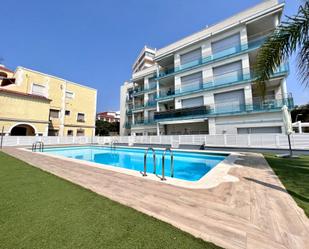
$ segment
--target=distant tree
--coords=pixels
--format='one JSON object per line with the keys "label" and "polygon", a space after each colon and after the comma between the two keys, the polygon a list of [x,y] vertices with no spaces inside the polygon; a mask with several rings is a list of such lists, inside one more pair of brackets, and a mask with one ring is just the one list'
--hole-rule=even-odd
{"label": "distant tree", "polygon": [[119,122],[110,123],[106,121],[98,120],[96,122],[96,129],[95,134],[99,136],[109,136],[111,132],[119,134],[119,130],[120,128]]}

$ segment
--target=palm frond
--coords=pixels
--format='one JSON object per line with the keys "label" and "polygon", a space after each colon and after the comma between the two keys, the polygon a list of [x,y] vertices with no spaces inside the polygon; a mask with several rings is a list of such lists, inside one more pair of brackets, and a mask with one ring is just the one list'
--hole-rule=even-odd
{"label": "palm frond", "polygon": [[257,83],[261,95],[264,96],[266,88],[265,81],[267,81],[279,66],[290,56],[300,48],[299,57],[299,62],[298,67],[302,82],[307,86],[309,82],[308,74],[309,64],[309,57],[308,59],[309,51],[308,44],[309,18],[309,0],[306,0],[304,5],[299,7],[297,15],[291,17],[287,17],[287,20],[281,23],[276,29],[273,34],[268,37],[258,53],[256,62],[254,66],[254,73],[256,78],[255,83]]}

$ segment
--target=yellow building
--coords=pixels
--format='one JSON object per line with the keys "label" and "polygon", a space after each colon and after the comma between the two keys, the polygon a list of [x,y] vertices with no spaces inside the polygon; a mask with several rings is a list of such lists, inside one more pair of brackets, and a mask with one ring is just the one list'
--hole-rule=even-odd
{"label": "yellow building", "polygon": [[63,136],[93,136],[95,128],[96,108],[97,91],[89,87],[81,85],[53,76],[22,67],[17,67],[16,71],[14,72],[0,65],[0,134],[2,130],[5,135],[20,135]]}

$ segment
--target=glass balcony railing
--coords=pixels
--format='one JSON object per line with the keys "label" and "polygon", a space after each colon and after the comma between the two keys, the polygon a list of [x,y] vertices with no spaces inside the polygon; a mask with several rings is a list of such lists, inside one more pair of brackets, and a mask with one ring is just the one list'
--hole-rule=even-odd
{"label": "glass balcony railing", "polygon": [[131,122],[127,122],[124,124],[124,128],[129,129],[131,128],[132,123]]}
{"label": "glass balcony railing", "polygon": [[135,120],[134,124],[132,124],[132,127],[140,126],[149,125],[154,125],[156,123],[154,119],[148,119],[144,120]]}
{"label": "glass balcony railing", "polygon": [[159,92],[159,98],[162,98],[171,96],[175,95],[175,89],[169,88],[171,89],[161,89]]}
{"label": "glass balcony railing", "polygon": [[161,121],[182,119],[201,118],[205,118],[210,116],[223,115],[229,115],[246,113],[251,112],[261,112],[278,111],[284,106],[282,105],[287,105],[289,109],[293,108],[294,106],[293,98],[291,96],[286,98],[280,99],[265,100],[257,102],[255,100],[252,104],[230,103],[232,102],[218,104],[213,106],[209,105],[189,108],[178,109],[167,111],[159,112],[155,112],[154,117],[155,121]]}
{"label": "glass balcony railing", "polygon": [[[189,94],[193,92],[214,89],[219,87],[223,87],[238,84],[249,81],[253,81],[255,79],[253,71],[247,68],[242,69],[234,71],[223,74],[218,76],[210,77],[203,83],[193,83],[174,90],[170,89],[169,91],[164,90],[160,90],[158,99],[156,100],[171,98],[176,96]],[[289,69],[288,64],[284,64],[277,69],[271,77],[276,77],[286,73],[288,73]]]}
{"label": "glass balcony railing", "polygon": [[139,110],[144,108],[144,104],[142,103],[135,103],[133,109],[132,107],[132,111]]}
{"label": "glass balcony railing", "polygon": [[206,115],[210,113],[210,109],[209,106],[198,106],[200,107],[185,108],[172,110],[160,112],[155,112],[154,117],[154,118],[156,121],[165,120],[183,119],[192,117],[197,116],[202,116]]}
{"label": "glass balcony railing", "polygon": [[126,110],[126,114],[128,115],[132,115],[132,108],[130,108]]}
{"label": "glass balcony railing", "polygon": [[145,108],[149,108],[156,107],[157,101],[155,100],[149,100],[151,101],[147,101],[145,104],[139,103],[140,104],[135,104],[135,105],[131,110],[131,111],[135,111],[144,109]]}
{"label": "glass balcony railing", "polygon": [[133,96],[139,95],[147,92],[152,91],[156,89],[156,84],[155,82],[151,82],[148,87],[136,87],[133,92]]}
{"label": "glass balcony railing", "polygon": [[147,102],[146,103],[144,106],[145,108],[149,108],[156,107],[157,103],[157,101],[155,100],[151,100]]}
{"label": "glass balcony railing", "polygon": [[244,44],[240,44],[233,46],[232,46],[217,53],[204,57],[202,57],[198,60],[197,60],[181,65],[178,67],[166,69],[159,72],[158,78],[164,77],[172,74],[179,73],[183,71],[213,62],[228,57],[236,55],[240,53],[247,52],[258,48],[263,44],[266,39],[266,35],[257,39],[255,39],[249,42]]}

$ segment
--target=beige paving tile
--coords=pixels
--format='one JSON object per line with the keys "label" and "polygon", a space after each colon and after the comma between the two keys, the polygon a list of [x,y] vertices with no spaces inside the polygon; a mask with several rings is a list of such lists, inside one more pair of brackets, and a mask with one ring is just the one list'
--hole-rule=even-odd
{"label": "beige paving tile", "polygon": [[212,242],[226,248],[245,248],[278,249],[285,248],[302,249],[309,245],[308,239],[309,235],[309,222],[303,211],[299,208],[280,182],[261,154],[243,153],[235,163],[237,167],[231,169],[228,173],[239,178],[238,182],[223,183],[216,187],[209,189],[188,189],[160,183],[141,178],[107,170],[91,167],[84,164],[67,161],[10,147],[3,150],[8,153],[37,167],[82,186],[102,195],[169,223],[196,236]]}

